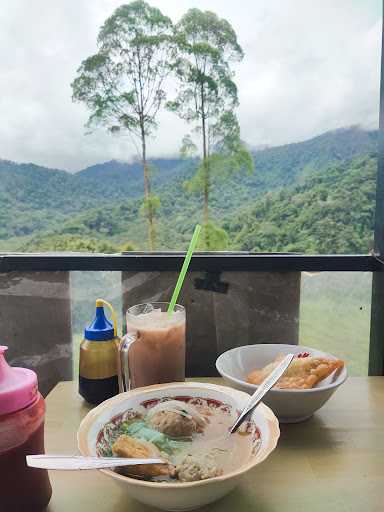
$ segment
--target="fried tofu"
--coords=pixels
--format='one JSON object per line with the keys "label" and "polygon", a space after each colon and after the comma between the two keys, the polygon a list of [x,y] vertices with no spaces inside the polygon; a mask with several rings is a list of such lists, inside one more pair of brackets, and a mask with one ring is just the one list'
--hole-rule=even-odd
{"label": "fried tofu", "polygon": [[[128,435],[123,434],[119,436],[112,446],[112,452],[116,457],[137,458],[162,458],[159,450],[154,444],[146,441],[136,439]],[[173,476],[174,472],[174,469],[172,465],[162,464],[144,464],[121,468],[121,472],[129,476],[151,477],[164,476]]]}

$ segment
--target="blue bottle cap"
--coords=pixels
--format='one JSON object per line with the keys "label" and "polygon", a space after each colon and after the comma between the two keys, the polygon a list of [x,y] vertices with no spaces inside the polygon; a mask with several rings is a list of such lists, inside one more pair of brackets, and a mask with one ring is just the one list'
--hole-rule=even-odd
{"label": "blue bottle cap", "polygon": [[104,310],[103,306],[97,304],[96,311],[96,315],[93,321],[89,326],[85,328],[84,334],[84,338],[91,341],[105,341],[109,340],[114,339],[114,329],[113,325],[105,316]]}

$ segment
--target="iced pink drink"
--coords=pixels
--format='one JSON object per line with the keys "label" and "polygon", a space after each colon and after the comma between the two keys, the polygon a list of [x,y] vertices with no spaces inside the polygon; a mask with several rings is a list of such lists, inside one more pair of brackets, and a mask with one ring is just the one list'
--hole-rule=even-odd
{"label": "iced pink drink", "polygon": [[139,313],[136,309],[141,307],[139,305],[129,309],[127,313],[127,336],[135,340],[130,344],[128,359],[129,371],[132,388],[167,382],[185,381],[185,309],[181,306],[176,306],[174,312],[170,317],[166,311],[167,303],[153,304],[153,308],[149,312]]}

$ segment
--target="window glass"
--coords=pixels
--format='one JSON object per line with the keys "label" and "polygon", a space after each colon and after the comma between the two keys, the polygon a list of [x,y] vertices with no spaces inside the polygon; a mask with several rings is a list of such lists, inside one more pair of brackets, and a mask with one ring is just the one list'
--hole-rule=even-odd
{"label": "window glass", "polygon": [[0,16],[0,58],[3,66],[0,81],[0,251],[76,251],[109,253],[137,250],[185,250],[196,223],[204,225],[199,248],[205,250],[275,251],[309,253],[367,253],[372,246],[377,154],[381,20],[380,0],[309,2],[305,0],[242,0],[242,9],[233,9],[233,2],[212,0],[152,1],[141,6],[116,0],[3,1]]}
{"label": "window glass", "polygon": [[[121,272],[71,272],[71,302],[72,326],[73,373],[76,378],[78,374],[79,354],[80,343],[84,337],[84,329],[92,323],[95,317],[95,300],[98,298],[104,299],[110,303],[114,309],[117,316],[118,332],[121,333],[122,319],[122,301]],[[110,310],[105,308],[106,317],[111,320]]]}
{"label": "window glass", "polygon": [[[187,312],[187,376],[216,376],[215,361],[219,354],[237,346],[259,343],[294,343],[316,348],[335,355],[346,362],[350,375],[367,375],[371,290],[371,273],[343,272],[301,273],[224,272],[220,275],[221,293],[195,286],[208,278],[202,272],[190,272],[187,278],[180,299]],[[147,301],[168,300],[178,272],[14,272],[0,274],[0,320],[1,344],[9,347],[7,358],[12,365],[32,368],[38,373],[40,390],[45,394],[60,381],[78,377],[80,343],[84,335],[84,328],[90,325],[95,316],[95,298],[101,298],[111,302],[117,314],[119,334],[125,331],[125,319],[122,313],[130,306]],[[110,313],[106,309],[106,316],[110,319]]]}
{"label": "window glass", "polygon": [[332,353],[346,361],[350,375],[367,375],[368,368],[370,322],[371,306],[372,274],[361,272],[323,272],[314,274],[303,271],[301,285],[300,320],[300,330],[299,343]]}

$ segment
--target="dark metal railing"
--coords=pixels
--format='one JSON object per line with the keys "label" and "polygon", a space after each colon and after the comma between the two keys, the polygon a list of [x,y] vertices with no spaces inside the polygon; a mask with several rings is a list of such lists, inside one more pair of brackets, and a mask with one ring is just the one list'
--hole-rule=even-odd
{"label": "dark metal railing", "polygon": [[[380,260],[373,255],[311,255],[289,254],[264,254],[240,252],[222,252],[218,253],[197,253],[191,261],[190,269],[197,271],[256,271],[275,272],[308,271],[316,272],[325,271],[350,271],[354,272],[363,271],[374,272],[383,270],[384,266]],[[53,253],[32,254],[0,254],[0,272],[27,271],[163,271],[175,271],[180,270],[185,253],[177,252],[146,253],[142,252],[108,255],[106,254]]]}

